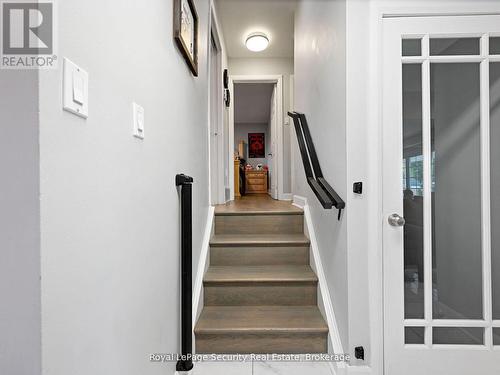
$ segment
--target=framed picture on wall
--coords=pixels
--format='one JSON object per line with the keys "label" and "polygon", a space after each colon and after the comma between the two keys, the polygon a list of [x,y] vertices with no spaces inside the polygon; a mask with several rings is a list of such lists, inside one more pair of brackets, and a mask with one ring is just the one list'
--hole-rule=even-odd
{"label": "framed picture on wall", "polygon": [[248,142],[249,158],[264,158],[265,156],[265,133],[248,133]]}
{"label": "framed picture on wall", "polygon": [[198,17],[193,0],[173,0],[174,6],[174,18],[173,22],[174,30],[174,39],[193,75],[197,77],[198,75]]}

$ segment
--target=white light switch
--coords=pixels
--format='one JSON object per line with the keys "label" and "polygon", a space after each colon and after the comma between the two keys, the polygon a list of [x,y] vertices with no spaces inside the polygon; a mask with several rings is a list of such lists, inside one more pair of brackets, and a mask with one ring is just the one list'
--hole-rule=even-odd
{"label": "white light switch", "polygon": [[144,139],[144,108],[137,104],[138,103],[133,103],[133,135],[141,139]]}
{"label": "white light switch", "polygon": [[66,58],[64,58],[63,75],[63,108],[66,110],[84,118],[88,118],[88,73]]}
{"label": "white light switch", "polygon": [[73,72],[73,101],[80,105],[83,105],[84,101],[84,81],[82,76],[77,72]]}

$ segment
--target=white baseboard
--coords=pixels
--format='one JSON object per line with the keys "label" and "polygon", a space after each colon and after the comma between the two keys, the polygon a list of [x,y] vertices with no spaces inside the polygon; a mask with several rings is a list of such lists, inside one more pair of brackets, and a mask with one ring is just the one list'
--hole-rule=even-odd
{"label": "white baseboard", "polygon": [[361,374],[365,375],[372,374],[372,368],[368,366],[347,366],[347,375],[361,375]]}
{"label": "white baseboard", "polygon": [[346,367],[347,367],[345,363],[342,363],[340,366],[339,363],[332,362],[328,362],[329,368],[332,375],[346,375]]}
{"label": "white baseboard", "polygon": [[[314,270],[318,278],[318,283],[319,287],[318,292],[318,297],[319,306],[325,316],[329,330],[329,339],[333,353],[338,354],[345,354],[340,337],[338,326],[336,321],[335,314],[330,295],[320,255],[311,214],[306,198],[294,196],[294,204],[300,207],[300,204],[303,204],[305,227],[305,231],[309,238],[311,245],[311,266]],[[334,365],[337,368],[341,368],[345,367],[345,362],[339,362]]]}
{"label": "white baseboard", "polygon": [[[306,198],[299,196],[294,196],[293,201],[294,205],[304,210],[305,232],[309,238],[311,245],[311,266],[316,273],[318,280],[318,301],[319,307],[326,319],[329,330],[329,348],[333,353],[340,354],[345,354],[345,352],[340,337],[334,310],[329,291],[320,255],[317,241],[311,214]],[[341,375],[372,374],[372,369],[368,366],[351,366],[345,362],[329,362],[330,371],[334,375]]]}
{"label": "white baseboard", "polygon": [[344,362],[343,367],[337,367],[336,364],[337,363],[329,362],[330,371],[331,371],[333,375],[367,375],[372,374],[372,368],[368,366],[352,366],[345,363]]}
{"label": "white baseboard", "polygon": [[211,205],[208,210],[205,230],[202,242],[202,246],[198,263],[193,291],[193,309],[192,307],[193,315],[193,327],[194,327],[203,307],[203,278],[209,263],[208,259],[210,238],[212,237],[214,214],[215,208]]}
{"label": "white baseboard", "polygon": [[287,201],[292,201],[293,197],[291,193],[282,193],[281,196],[280,200]]}
{"label": "white baseboard", "polygon": [[307,199],[304,197],[296,195],[293,195],[293,202],[292,204],[302,209],[304,208],[304,207],[307,203]]}

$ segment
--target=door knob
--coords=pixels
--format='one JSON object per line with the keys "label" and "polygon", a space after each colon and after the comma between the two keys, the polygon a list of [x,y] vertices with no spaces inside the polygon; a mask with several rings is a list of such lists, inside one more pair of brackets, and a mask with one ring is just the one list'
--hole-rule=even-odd
{"label": "door knob", "polygon": [[389,224],[392,226],[400,227],[405,225],[405,219],[399,215],[395,213],[389,216],[388,219]]}

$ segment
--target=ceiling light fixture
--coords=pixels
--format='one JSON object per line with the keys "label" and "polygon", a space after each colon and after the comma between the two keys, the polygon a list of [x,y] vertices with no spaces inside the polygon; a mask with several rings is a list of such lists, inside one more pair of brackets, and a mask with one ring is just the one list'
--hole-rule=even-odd
{"label": "ceiling light fixture", "polygon": [[255,33],[248,36],[245,43],[246,47],[251,51],[255,52],[259,52],[264,50],[268,47],[269,43],[269,39],[268,38],[265,34],[261,33]]}

